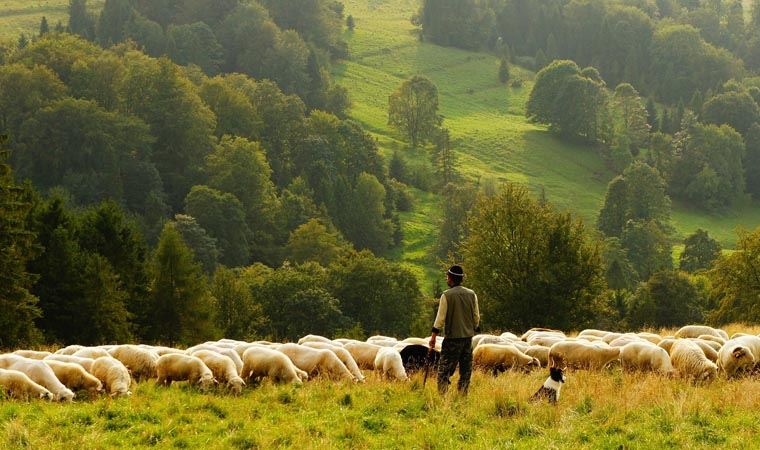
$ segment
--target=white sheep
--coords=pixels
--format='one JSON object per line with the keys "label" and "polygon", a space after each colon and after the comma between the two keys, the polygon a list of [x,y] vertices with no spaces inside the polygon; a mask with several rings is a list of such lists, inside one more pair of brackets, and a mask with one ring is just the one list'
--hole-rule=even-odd
{"label": "white sheep", "polygon": [[109,357],[111,356],[108,351],[102,348],[94,347],[86,347],[80,349],[73,353],[73,356],[83,357],[87,358],[96,359],[103,357]]}
{"label": "white sheep", "polygon": [[51,368],[60,382],[72,391],[84,390],[92,393],[96,393],[102,390],[102,382],[86,371],[82,366],[78,364],[58,361],[46,358],[42,361]]}
{"label": "white sheep", "polygon": [[727,340],[717,336],[709,335],[700,335],[696,338],[703,340],[716,342],[722,346]]}
{"label": "white sheep", "polygon": [[697,344],[703,352],[708,359],[713,362],[717,362],[718,356],[718,351],[720,347],[719,346],[717,351],[712,344],[718,345],[717,343],[710,341],[706,341],[695,338],[687,339]]}
{"label": "white sheep", "polygon": [[[251,346],[243,353],[243,368],[241,374],[242,378],[246,380],[256,380],[267,377],[278,383],[286,383],[301,384],[303,380],[308,378],[306,373],[297,368],[289,358],[281,352],[261,346]],[[299,376],[300,371],[303,375]]]}
{"label": "white sheep", "polygon": [[525,332],[519,339],[526,342],[529,341],[531,337],[541,335],[546,336],[550,336],[565,337],[565,335],[562,331],[545,328],[532,328]]}
{"label": "white sheep", "polygon": [[94,359],[77,357],[71,355],[67,355],[53,354],[42,360],[44,361],[51,360],[69,363],[78,364],[88,372],[91,372],[91,368],[94,361]]}
{"label": "white sheep", "polygon": [[74,393],[60,382],[51,368],[41,360],[36,360],[24,358],[17,355],[3,355],[0,358],[0,368],[19,371],[27,375],[31,380],[52,392],[56,401],[64,401],[71,402],[75,396]]}
{"label": "white sheep", "polygon": [[323,343],[332,344],[332,340],[322,336],[309,334],[303,337],[298,340],[298,344],[303,344],[307,342],[319,342]]}
{"label": "white sheep", "polygon": [[211,371],[218,382],[223,383],[235,394],[240,394],[245,384],[244,380],[240,377],[236,366],[231,358],[214,351],[206,350],[198,350],[192,354],[201,360]]}
{"label": "white sheep", "polygon": [[403,381],[409,380],[407,376],[400,353],[396,349],[386,347],[379,350],[376,355],[374,363],[375,371],[379,372],[381,378],[392,379]]}
{"label": "white sheep", "polygon": [[344,344],[344,349],[348,351],[353,357],[359,368],[369,370],[375,370],[374,362],[378,351],[383,347],[374,344],[362,342],[353,342]]}
{"label": "white sheep", "polygon": [[235,349],[240,344],[236,344],[234,348],[227,348],[209,345],[204,344],[192,347],[186,350],[186,354],[193,355],[199,351],[212,351],[225,356],[231,359],[235,366],[239,375],[242,369],[243,365],[241,357]]}
{"label": "white sheep", "polygon": [[550,348],[545,347],[541,346],[530,346],[521,351],[529,356],[537,359],[540,363],[541,367],[548,367],[548,361]]}
{"label": "white sheep", "polygon": [[746,370],[751,371],[760,364],[760,337],[750,335],[746,335],[730,339],[722,347],[718,353],[718,357],[717,364],[719,369],[725,372],[727,377],[731,378]]}
{"label": "white sheep", "polygon": [[49,390],[33,381],[24,373],[14,370],[0,369],[0,388],[5,391],[8,396],[16,399],[27,400],[31,398],[35,398],[53,400],[54,396]]}
{"label": "white sheep", "polygon": [[663,339],[660,335],[652,333],[646,332],[638,332],[640,333],[636,333],[636,335],[643,339],[648,341],[656,345]]}
{"label": "white sheep", "polygon": [[621,364],[624,370],[649,370],[659,372],[666,375],[672,375],[674,371],[669,354],[666,350],[647,341],[642,342],[632,342],[623,346],[620,350],[620,356]]}
{"label": "white sheep", "polygon": [[17,350],[12,353],[29,359],[41,360],[48,356],[53,354],[50,352],[44,351],[22,350]]}
{"label": "white sheep", "polygon": [[296,367],[306,372],[310,377],[319,374],[324,374],[332,378],[338,379],[355,380],[355,378],[347,368],[333,352],[326,350],[316,349],[290,343],[278,346],[276,349],[289,357]]}
{"label": "white sheep", "polygon": [[709,360],[696,342],[686,339],[677,339],[673,344],[670,350],[671,361],[673,366],[683,378],[687,378],[694,381],[703,382],[710,381],[716,377],[717,372],[717,368],[716,364]]}
{"label": "white sheep", "polygon": [[188,381],[190,385],[199,386],[202,390],[206,390],[217,383],[210,369],[204,364],[202,360],[194,356],[179,354],[168,354],[160,357],[157,363],[158,385],[170,386],[175,381]]}
{"label": "white sheep", "polygon": [[109,352],[112,357],[122,362],[136,380],[138,381],[157,377],[157,362],[160,356],[155,351],[142,348],[135,345],[127,344],[123,345],[114,346]]}
{"label": "white sheep", "polygon": [[364,376],[350,352],[348,352],[345,348],[322,342],[317,342],[314,341],[301,344],[313,348],[333,351],[340,360],[352,374],[356,380],[362,382],[365,380]]}
{"label": "white sheep", "polygon": [[696,338],[702,335],[710,335],[723,338],[724,340],[728,340],[728,336],[726,332],[720,329],[713,328],[708,326],[700,325],[688,325],[679,329],[675,334],[675,338]]}
{"label": "white sheep", "polygon": [[553,367],[565,367],[565,366],[577,368],[600,369],[619,359],[620,348],[599,345],[578,340],[576,341],[565,341],[556,343],[550,348],[549,357],[549,365]]}
{"label": "white sheep", "polygon": [[170,347],[160,346],[155,346],[143,344],[139,344],[138,347],[155,352],[159,357],[168,354],[184,354],[185,351],[178,349]]}
{"label": "white sheep", "polygon": [[108,392],[111,397],[128,396],[132,395],[129,389],[131,382],[131,377],[127,368],[118,360],[110,356],[95,359],[91,367],[90,373],[101,381],[104,389]]}
{"label": "white sheep", "polygon": [[79,350],[85,348],[84,346],[78,345],[70,345],[68,346],[60,349],[55,352],[55,354],[64,355],[72,355]]}
{"label": "white sheep", "polygon": [[525,354],[512,345],[492,344],[484,344],[477,347],[473,352],[473,366],[480,369],[492,371],[494,375],[501,372],[514,368],[530,369],[532,367],[541,367],[540,359]]}

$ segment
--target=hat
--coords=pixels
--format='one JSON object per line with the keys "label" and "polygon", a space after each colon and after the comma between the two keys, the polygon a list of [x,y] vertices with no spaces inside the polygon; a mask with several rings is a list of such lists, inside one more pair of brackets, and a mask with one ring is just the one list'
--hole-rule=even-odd
{"label": "hat", "polygon": [[460,277],[464,277],[464,273],[463,268],[459,265],[453,265],[448,269],[447,274],[450,275]]}

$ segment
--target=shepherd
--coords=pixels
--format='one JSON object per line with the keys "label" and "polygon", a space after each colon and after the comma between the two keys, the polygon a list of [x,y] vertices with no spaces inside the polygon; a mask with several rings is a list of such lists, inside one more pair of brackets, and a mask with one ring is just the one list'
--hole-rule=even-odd
{"label": "shepherd", "polygon": [[472,369],[472,338],[479,330],[480,316],[477,296],[474,291],[460,285],[465,277],[463,269],[460,265],[452,265],[446,273],[448,289],[441,296],[438,309],[429,344],[431,349],[435,349],[437,336],[443,331],[444,338],[438,368],[438,377],[437,381],[439,393],[443,395],[447,392],[450,382],[450,378],[459,364],[458,392],[466,396],[469,387]]}

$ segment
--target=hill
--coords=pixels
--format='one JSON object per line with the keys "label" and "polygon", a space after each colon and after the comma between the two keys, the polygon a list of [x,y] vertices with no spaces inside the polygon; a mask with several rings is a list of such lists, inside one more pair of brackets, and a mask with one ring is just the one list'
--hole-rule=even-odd
{"label": "hill", "polygon": [[[335,78],[349,89],[352,100],[351,116],[373,132],[387,157],[398,148],[413,164],[426,164],[427,156],[424,150],[412,151],[387,124],[387,98],[403,80],[415,74],[423,74],[435,82],[439,90],[441,111],[450,130],[460,173],[472,180],[505,180],[524,183],[537,193],[543,189],[549,201],[559,208],[573,211],[590,226],[594,224],[608,184],[615,174],[606,166],[594,148],[562,142],[549,133],[545,127],[529,123],[524,116],[525,105],[532,86],[533,73],[517,67],[512,68],[512,77],[524,80],[521,88],[506,87],[497,81],[499,61],[493,55],[437,46],[421,41],[410,19],[420,4],[415,0],[365,1],[346,0],[346,14],[355,17],[356,29],[344,35],[351,49],[351,60],[335,67]],[[440,214],[437,210],[440,200],[438,196],[416,191],[415,211],[402,215],[405,233],[404,248],[396,256],[425,273],[429,282],[435,275],[436,262],[427,257],[435,239]],[[757,204],[748,202],[715,216],[674,203],[673,221],[679,241],[698,228],[706,229],[727,248],[735,247],[737,227],[754,228],[760,223],[760,209]]]}
{"label": "hill", "polygon": [[[0,39],[17,39],[22,32],[28,36],[35,35],[39,30],[39,26],[42,16],[46,17],[51,28],[60,20],[64,25],[68,23],[68,0],[0,0]],[[106,0],[90,0],[87,5],[93,12],[98,11]]]}

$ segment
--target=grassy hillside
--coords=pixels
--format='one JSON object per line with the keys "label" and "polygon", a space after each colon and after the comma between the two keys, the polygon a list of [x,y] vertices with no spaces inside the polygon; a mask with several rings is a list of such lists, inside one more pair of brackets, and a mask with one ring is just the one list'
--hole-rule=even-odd
{"label": "grassy hillside", "polygon": [[[499,61],[491,55],[443,47],[421,42],[409,20],[419,6],[418,0],[346,0],[346,13],[356,18],[356,30],[344,34],[352,53],[351,60],[336,67],[336,78],[350,90],[353,105],[350,114],[375,134],[385,154],[389,155],[398,148],[415,164],[427,163],[425,150],[411,151],[387,125],[387,99],[402,81],[415,74],[422,73],[435,81],[440,93],[441,111],[451,132],[460,172],[470,179],[508,180],[524,183],[537,192],[543,188],[550,202],[559,208],[573,211],[592,227],[602,202],[607,184],[614,175],[604,164],[594,148],[566,144],[555,138],[543,127],[528,123],[524,116],[525,104],[532,86],[533,73],[513,66],[512,77],[524,80],[522,88],[508,88],[498,83],[497,73]],[[436,224],[440,219],[436,195],[417,195],[416,212],[403,215],[405,236],[404,248],[398,256],[422,273],[436,276],[429,270],[438,266],[426,256],[436,236]],[[754,228],[760,224],[760,207],[748,204],[717,215],[710,215],[675,204],[673,222],[681,239],[698,228],[705,228],[728,248],[735,246],[735,227]]]}
{"label": "grassy hillside", "polygon": [[[68,0],[0,0],[0,39],[17,39],[22,32],[29,36],[36,35],[39,30],[39,26],[42,16],[46,17],[51,28],[60,20],[65,26],[68,22]],[[94,11],[99,10],[106,0],[88,0],[88,7]]]}

